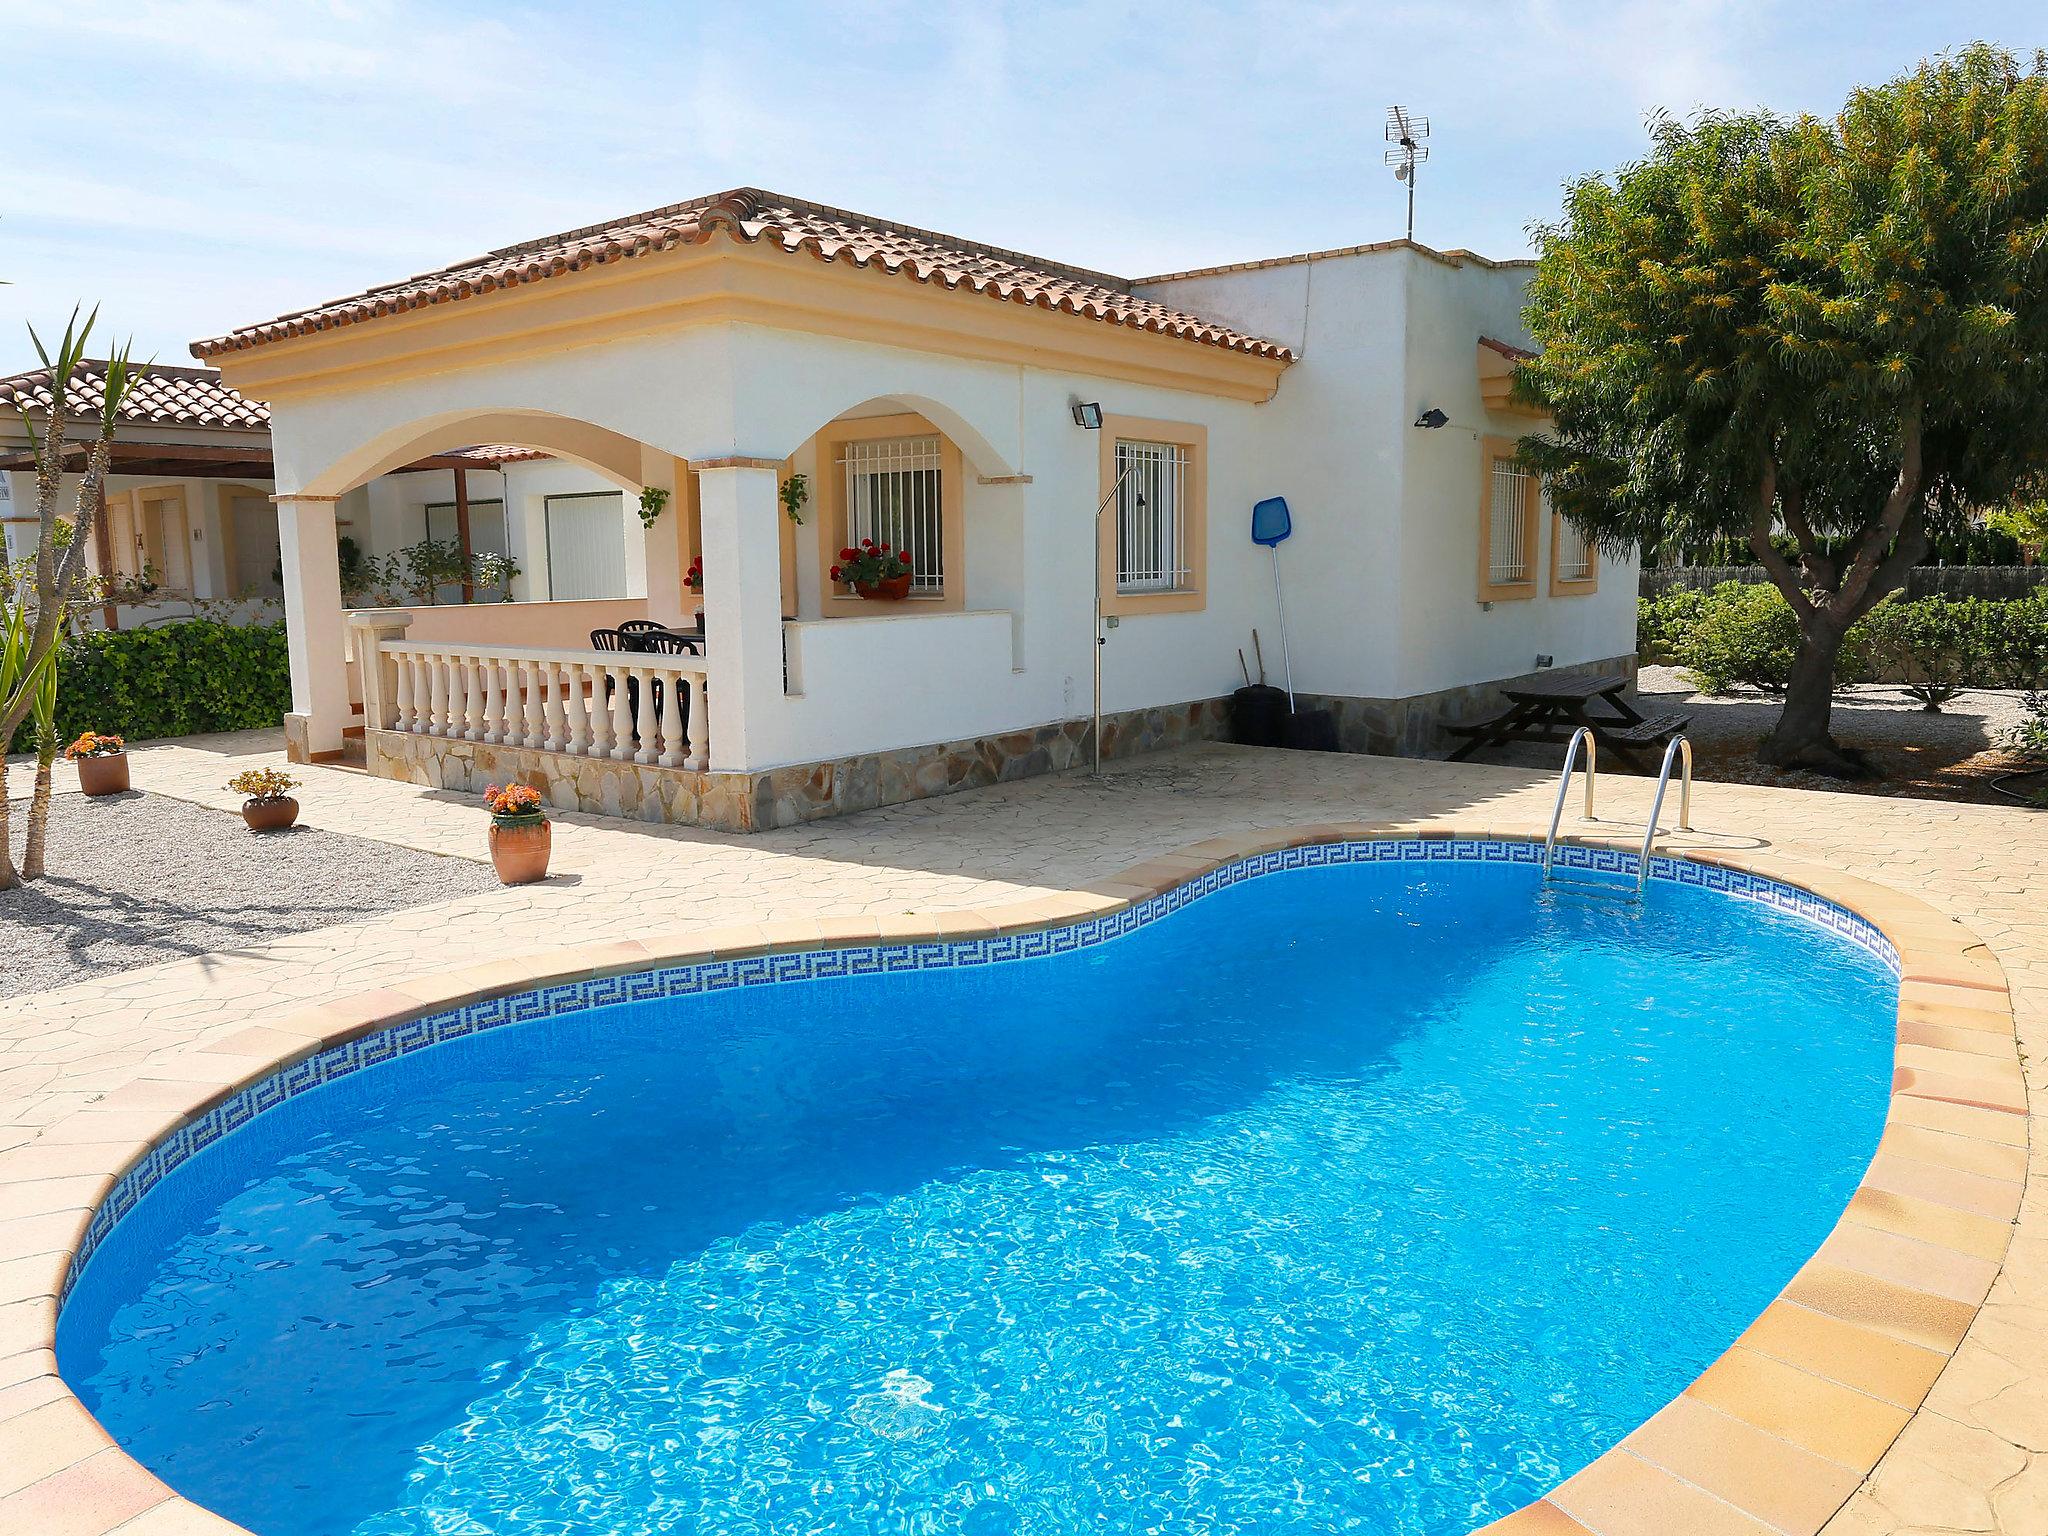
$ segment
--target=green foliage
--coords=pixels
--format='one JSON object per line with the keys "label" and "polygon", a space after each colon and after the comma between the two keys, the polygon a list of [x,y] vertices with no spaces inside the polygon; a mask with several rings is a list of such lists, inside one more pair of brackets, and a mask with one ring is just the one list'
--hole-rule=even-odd
{"label": "green foliage", "polygon": [[[1965,688],[2048,689],[2048,591],[2020,601],[1936,597],[1882,603],[1849,630],[1838,660],[1837,683],[1875,681],[1900,684],[1932,710]],[[1708,591],[1677,589],[1639,603],[1639,654],[1644,663],[1680,665],[1702,691],[1721,693],[1740,683],[1774,692],[1783,689],[1798,640],[1796,619],[1782,596],[1771,586],[1728,582]]]}
{"label": "green foliage", "polygon": [[[2011,567],[2023,564],[2022,541],[2001,519],[1996,513],[1984,522],[1934,536],[1918,563],[1923,565]],[[1760,559],[1748,538],[1723,537],[1677,550],[1679,564],[1711,567],[1745,567],[1758,565]],[[1851,541],[1845,537],[1815,539],[1816,548],[1825,558],[1838,565],[1851,553]],[[1776,533],[1768,542],[1787,563],[1796,564],[1801,555],[1796,538]],[[1897,547],[1895,543],[1881,552],[1888,555]]]}
{"label": "green foliage", "polygon": [[778,497],[789,519],[800,526],[803,522],[803,510],[809,499],[809,483],[806,474],[797,472],[791,474],[781,482],[778,492]]}
{"label": "green foliage", "polygon": [[2048,693],[2033,692],[2025,700],[2027,713],[2020,723],[2007,733],[2006,743],[2011,749],[2031,763],[2048,764]]}
{"label": "green foliage", "polygon": [[2031,549],[2038,556],[2048,551],[2048,498],[2019,499],[1989,514],[1987,522],[1992,529],[2012,539],[2016,545]]}
{"label": "green foliage", "polygon": [[638,514],[644,528],[651,529],[670,499],[671,492],[664,488],[650,486],[641,488],[638,499]]}
{"label": "green foliage", "polygon": [[1656,596],[1639,599],[1639,623],[1638,648],[1640,661],[1646,665],[1675,665],[1678,661],[1678,648],[1712,597],[1706,590],[1679,586]]}
{"label": "green foliage", "polygon": [[1537,231],[1540,258],[1526,315],[1543,355],[1519,371],[1518,384],[1553,413],[1555,434],[1524,453],[1548,478],[1557,510],[1613,548],[1669,537],[1686,546],[1748,537],[1772,467],[1815,535],[1843,537],[1871,529],[1900,473],[1908,417],[1924,435],[1924,476],[1914,513],[1933,532],[1965,504],[1998,505],[2048,467],[2048,154],[2048,65],[1980,46],[1929,63],[1883,86],[1858,90],[1834,121],[1707,113],[1690,123],[1659,119],[1647,159],[1570,186],[1562,219]]}
{"label": "green foliage", "polygon": [[501,600],[510,601],[510,583],[521,569],[510,556],[474,550],[466,563],[457,541],[426,539],[390,553],[380,562],[368,561],[365,568],[375,573],[368,595],[380,606],[438,604],[441,589],[466,583],[481,596],[495,591]]}
{"label": "green foliage", "polygon": [[1799,641],[1797,621],[1783,597],[1772,587],[1731,582],[1722,584],[1708,594],[1693,594],[1705,598],[1683,628],[1672,633],[1670,654],[1699,690],[1710,693],[1723,693],[1739,682],[1770,691],[1782,691],[1789,676]]}
{"label": "green foliage", "polygon": [[[197,620],[158,627],[110,632],[92,630],[68,639],[58,651],[57,739],[63,740],[91,728],[114,730],[131,740],[278,725],[290,703],[289,666],[283,626],[236,626]],[[16,749],[26,749],[32,721],[16,736]]]}

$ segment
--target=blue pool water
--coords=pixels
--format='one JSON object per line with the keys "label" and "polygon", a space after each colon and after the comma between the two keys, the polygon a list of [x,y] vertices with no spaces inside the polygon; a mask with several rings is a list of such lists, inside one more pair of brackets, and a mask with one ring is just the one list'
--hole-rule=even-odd
{"label": "blue pool water", "polygon": [[857,979],[803,981],[588,1012],[446,1042],[290,1100],[181,1165],[118,1224],[83,1272],[60,1320],[61,1369],[113,1435],[178,1490],[267,1536],[538,1536],[542,1533],[976,1533],[1369,1531],[1394,1536],[1461,1532],[1537,1496],[1658,1409],[1728,1344],[1827,1234],[1872,1152],[1885,1106],[1895,979],[1877,959],[1816,926],[1725,895],[1654,882],[1645,908],[1544,899],[1529,866],[1382,863],[1271,874],[1225,889],[1120,940],[1041,960]]}

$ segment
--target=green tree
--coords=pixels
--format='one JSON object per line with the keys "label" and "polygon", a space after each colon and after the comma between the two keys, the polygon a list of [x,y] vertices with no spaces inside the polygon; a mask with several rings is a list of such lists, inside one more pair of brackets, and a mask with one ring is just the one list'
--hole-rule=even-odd
{"label": "green tree", "polygon": [[[1570,185],[1561,219],[1534,231],[1540,253],[1526,317],[1544,352],[1518,376],[1526,396],[1549,411],[1555,427],[1522,448],[1564,516],[1613,552],[1664,538],[1688,544],[1743,538],[1794,610],[1799,634],[1780,720],[1761,751],[1769,763],[1853,774],[1860,765],[1829,733],[1836,661],[1849,628],[1903,581],[1934,535],[1957,529],[1968,505],[1999,505],[2040,485],[2048,460],[2048,62],[1976,45],[1854,94],[1833,121],[1708,112],[1687,123],[1657,118],[1646,159]],[[1796,559],[1772,544],[1779,527],[1793,539]]]}
{"label": "green tree", "polygon": [[[52,402],[40,436],[25,411],[22,416],[36,464],[37,543],[24,578],[9,572],[0,584],[0,743],[11,743],[20,724],[47,701],[53,714],[56,649],[71,621],[73,607],[92,577],[85,564],[86,539],[64,535],[66,522],[73,531],[85,527],[97,505],[107,477],[122,401],[147,368],[132,363],[128,346],[107,360],[100,408],[83,436],[84,464],[69,520],[58,515],[67,449],[72,448],[69,385],[84,359],[97,311],[80,325],[75,310],[53,359],[31,327],[31,340],[51,380]],[[40,872],[48,806],[49,759],[39,743],[37,791],[31,801],[28,846],[33,872]],[[19,882],[9,839],[5,759],[0,757],[0,890]]]}

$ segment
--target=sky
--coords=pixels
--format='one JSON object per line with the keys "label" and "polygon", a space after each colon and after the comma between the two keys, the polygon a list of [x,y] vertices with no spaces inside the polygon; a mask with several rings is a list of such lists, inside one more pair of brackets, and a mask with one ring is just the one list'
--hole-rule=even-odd
{"label": "sky", "polygon": [[1382,162],[1385,108],[1398,102],[1432,121],[1431,157],[1418,182],[1417,239],[1499,257],[1527,254],[1529,225],[1554,216],[1566,181],[1639,156],[1648,114],[1716,106],[1831,113],[1850,89],[1978,36],[2025,51],[2048,42],[2041,0],[1435,0],[1431,3],[1044,4],[838,3],[459,5],[376,0],[66,0],[0,0],[0,96],[10,128],[0,192],[0,375],[33,364],[24,322],[59,331],[73,304],[101,306],[101,335],[134,337],[139,355],[186,364],[189,341],[525,239],[746,184],[1131,276],[1399,237],[1404,193]]}

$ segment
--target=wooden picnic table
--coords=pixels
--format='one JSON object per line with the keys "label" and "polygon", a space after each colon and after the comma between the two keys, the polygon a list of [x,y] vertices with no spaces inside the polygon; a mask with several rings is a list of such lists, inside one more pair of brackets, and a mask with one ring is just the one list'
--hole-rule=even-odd
{"label": "wooden picnic table", "polygon": [[1590,729],[1599,748],[1642,767],[1641,749],[1660,747],[1689,723],[1689,715],[1644,716],[1624,697],[1630,680],[1622,674],[1587,677],[1539,677],[1500,687],[1509,707],[1487,720],[1448,727],[1451,734],[1468,738],[1447,760],[1459,762],[1491,747],[1518,742],[1565,745],[1579,727]]}

